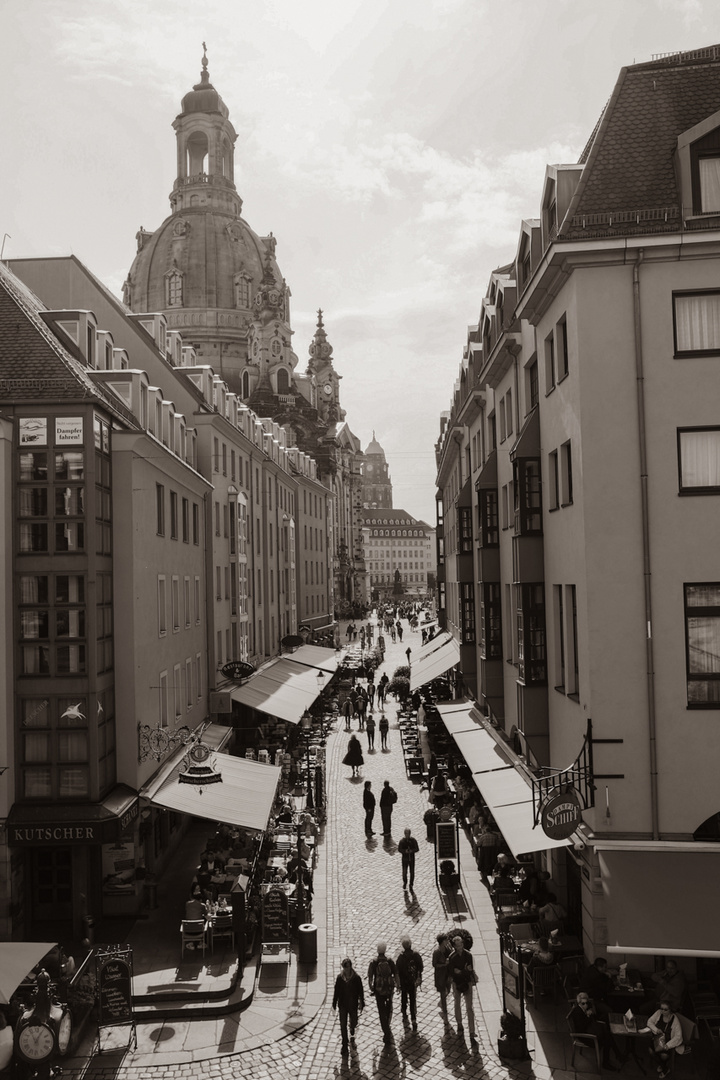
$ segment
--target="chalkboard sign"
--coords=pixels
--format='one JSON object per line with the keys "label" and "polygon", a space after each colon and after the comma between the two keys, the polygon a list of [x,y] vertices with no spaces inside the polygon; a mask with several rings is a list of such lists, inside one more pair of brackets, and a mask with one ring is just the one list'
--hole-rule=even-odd
{"label": "chalkboard sign", "polygon": [[451,822],[436,822],[436,856],[438,860],[451,859],[457,858],[456,834],[456,825],[454,821]]}
{"label": "chalkboard sign", "polygon": [[524,1019],[523,1014],[521,976],[520,963],[503,950],[501,955],[502,965],[502,982],[504,1009],[520,1019]]}
{"label": "chalkboard sign", "polygon": [[129,963],[124,959],[115,957],[108,960],[100,967],[98,978],[98,991],[100,1014],[99,1025],[105,1026],[131,1023],[133,1018],[131,972]]}
{"label": "chalkboard sign", "polygon": [[262,917],[262,942],[286,942],[290,940],[289,930],[288,899],[284,891],[280,889],[271,889],[263,896]]}

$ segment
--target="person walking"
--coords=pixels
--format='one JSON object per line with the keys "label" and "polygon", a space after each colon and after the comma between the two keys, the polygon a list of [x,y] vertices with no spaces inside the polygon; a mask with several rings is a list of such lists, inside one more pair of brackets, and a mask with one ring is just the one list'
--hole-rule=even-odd
{"label": "person walking", "polygon": [[352,700],[348,695],[343,703],[342,707],[342,711],[345,721],[345,731],[351,731],[351,725],[352,717],[354,714],[354,708]]}
{"label": "person walking", "polygon": [[444,933],[439,933],[436,938],[437,944],[432,955],[432,962],[435,987],[440,996],[440,1007],[446,1031],[449,1025],[447,1006],[447,997],[449,973],[448,962],[448,935]]}
{"label": "person walking", "polygon": [[375,997],[380,1022],[383,1032],[385,1044],[390,1044],[393,1040],[390,1024],[392,1019],[393,997],[396,987],[400,990],[400,985],[396,965],[386,954],[387,946],[385,942],[377,942],[377,955],[370,963],[368,969],[368,984],[371,995]]}
{"label": "person walking", "polygon": [[385,651],[385,639],[382,633],[379,633],[377,641],[378,648],[380,649],[381,654],[381,658],[384,659]]}
{"label": "person walking", "polygon": [[397,794],[390,784],[389,780],[385,780],[379,801],[383,828],[383,835],[388,837],[391,833],[391,820],[393,807],[397,800]]}
{"label": "person walking", "polygon": [[376,690],[374,682],[369,680],[367,689],[368,699],[368,705],[369,711],[371,714],[373,710],[375,694]]}
{"label": "person walking", "polygon": [[363,805],[365,812],[365,833],[368,838],[376,834],[372,829],[373,820],[376,806],[376,799],[374,794],[371,790],[371,781],[365,781],[363,795]]}
{"label": "person walking", "polygon": [[[341,971],[336,980],[332,1005],[333,1010],[339,1012],[342,1046],[341,1052],[342,1056],[348,1056],[350,1044],[355,1049],[355,1033],[357,1026],[359,1013],[363,1011],[365,1004],[363,983],[361,977],[353,970],[352,961],[346,957],[341,963]],[[349,1041],[348,1038],[348,1021],[349,1023]]]}
{"label": "person walking", "polygon": [[382,710],[384,706],[385,696],[385,685],[381,679],[378,685],[377,690],[377,705],[379,710]]}
{"label": "person walking", "polygon": [[356,735],[352,734],[348,744],[348,749],[342,763],[351,766],[352,770],[352,776],[356,778],[359,774],[359,767],[364,764],[364,759],[362,753],[361,745]]}
{"label": "person walking", "polygon": [[415,856],[419,849],[418,841],[411,834],[411,828],[405,828],[403,838],[399,841],[398,850],[401,855],[403,883],[404,890],[408,887],[408,878],[410,891],[413,891],[415,871]]}
{"label": "person walking", "polygon": [[368,740],[368,751],[374,750],[374,745],[376,725],[374,716],[371,714],[367,717],[366,724],[366,729]]}
{"label": "person walking", "polygon": [[458,1035],[463,1035],[464,1031],[462,1020],[462,1002],[464,999],[467,1015],[468,1026],[471,1043],[477,1045],[473,1004],[473,989],[477,981],[472,955],[465,950],[463,938],[459,935],[453,938],[453,951],[448,958],[448,969],[450,981],[453,987],[455,1016]]}
{"label": "person walking", "polygon": [[398,619],[395,625],[399,642],[402,642],[403,638],[403,628],[400,619]]}
{"label": "person walking", "polygon": [[379,721],[378,725],[381,741],[381,750],[387,750],[388,748],[387,742],[389,727],[389,721],[383,712]]}
{"label": "person walking", "polygon": [[416,999],[417,989],[421,984],[424,964],[421,955],[412,949],[412,943],[410,937],[403,937],[401,941],[402,949],[396,960],[396,964],[400,985],[402,1018],[404,1023],[408,1023],[408,1008],[413,1031],[417,1032],[417,1022]]}
{"label": "person walking", "polygon": [[478,860],[481,877],[487,879],[491,873],[496,861],[499,848],[499,837],[489,824],[485,824],[482,828],[477,841],[478,855]]}
{"label": "person walking", "polygon": [[365,688],[361,686],[359,689],[356,704],[356,708],[359,719],[359,730],[363,731],[365,727],[365,720],[368,701],[368,697]]}

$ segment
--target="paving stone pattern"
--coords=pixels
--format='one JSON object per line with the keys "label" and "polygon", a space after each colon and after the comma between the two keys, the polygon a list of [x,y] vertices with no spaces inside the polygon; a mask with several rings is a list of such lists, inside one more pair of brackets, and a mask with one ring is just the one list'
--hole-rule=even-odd
{"label": "paving stone pattern", "polygon": [[[498,993],[473,910],[456,917],[446,911],[435,883],[433,846],[427,841],[423,818],[428,796],[406,777],[396,718],[397,706],[392,698],[386,711],[390,720],[389,751],[381,752],[377,733],[375,753],[367,753],[367,735],[359,733],[365,761],[356,780],[342,763],[349,737],[340,721],[327,744],[328,815],[321,858],[327,877],[326,941],[328,962],[318,964],[318,973],[325,969],[326,999],[314,1018],[301,1029],[274,1040],[239,1053],[232,1052],[204,1060],[136,1066],[129,1054],[124,1061],[105,1062],[96,1056],[81,1072],[67,1071],[64,1075],[93,1080],[168,1080],[185,1077],[218,1078],[240,1077],[257,1080],[291,1077],[301,1080],[436,1078],[527,1078],[528,1067],[513,1069],[500,1062],[493,1047],[498,1025],[489,1031],[490,1018],[497,1019]],[[445,1030],[434,985],[430,958],[438,931],[452,928],[454,918],[466,925],[477,941],[473,951],[481,981],[474,995],[479,1050],[471,1047],[465,1019],[465,1038],[456,1033],[450,995],[451,1030]],[[392,1025],[395,1043],[385,1046],[374,1000],[367,992],[366,973],[378,941],[386,940],[389,956],[396,957],[406,933],[425,960],[424,986],[418,991],[418,1033],[402,1026],[399,993],[395,997]],[[342,1058],[338,1019],[331,1007],[334,982],[344,955],[350,956],[366,985],[366,1007],[357,1029],[357,1049]],[[366,841],[362,803],[363,780],[370,779],[377,799],[387,778],[399,794],[392,818],[392,839],[383,841],[378,805],[375,820],[376,836]],[[420,844],[416,867],[415,893],[404,892],[397,842],[408,825]],[[395,667],[406,663],[405,648],[419,649],[421,635],[406,633],[403,642],[388,643],[385,667],[391,678]],[[551,1071],[536,1065],[529,1075],[548,1077]],[[490,1014],[484,1015],[481,1000],[487,986]],[[255,1002],[244,1016],[249,1018]]]}

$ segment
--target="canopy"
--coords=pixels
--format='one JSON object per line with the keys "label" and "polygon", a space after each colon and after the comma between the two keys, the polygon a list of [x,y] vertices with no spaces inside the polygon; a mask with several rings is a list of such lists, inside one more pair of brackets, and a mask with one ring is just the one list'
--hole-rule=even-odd
{"label": "canopy", "polygon": [[414,654],[412,662],[416,663],[436,651],[450,640],[452,636],[449,632],[444,631],[438,633],[431,639],[417,649]]}
{"label": "canopy", "polygon": [[531,787],[524,775],[518,771],[502,744],[486,727],[473,703],[438,704],[437,708],[448,730],[452,735],[473,775],[473,780],[481,793],[508,845],[516,857],[521,854],[570,845],[570,840],[554,840],[547,836],[539,825],[535,826]]}
{"label": "canopy", "polygon": [[[311,706],[321,691],[328,678],[327,670],[323,669],[324,682],[318,679],[318,666],[309,667],[302,663],[297,663],[294,658],[282,657],[270,663],[248,679],[246,683],[231,690],[232,700],[297,725],[305,711]],[[332,650],[317,650],[328,653]]]}
{"label": "canopy", "polygon": [[332,673],[335,672],[340,662],[340,655],[336,650],[309,645],[303,645],[284,657],[295,663]]}
{"label": "canopy", "polygon": [[43,957],[55,947],[56,942],[0,942],[0,1004],[7,1005],[12,995],[23,980]]}
{"label": "canopy", "polygon": [[459,663],[460,659],[459,645],[451,636],[445,643],[428,655],[422,656],[411,662],[410,669],[410,691],[415,690],[443,674],[449,669]]}
{"label": "canopy", "polygon": [[181,813],[264,832],[271,811],[281,770],[276,766],[219,753],[214,758],[216,770],[222,775],[222,782],[203,787],[202,793],[193,785],[180,783],[177,777],[183,766],[180,761],[156,790],[149,786],[145,794],[153,803]]}
{"label": "canopy", "polygon": [[720,925],[717,912],[720,893],[720,851],[630,851],[602,850],[598,853],[607,913],[608,951],[639,954],[720,957]]}

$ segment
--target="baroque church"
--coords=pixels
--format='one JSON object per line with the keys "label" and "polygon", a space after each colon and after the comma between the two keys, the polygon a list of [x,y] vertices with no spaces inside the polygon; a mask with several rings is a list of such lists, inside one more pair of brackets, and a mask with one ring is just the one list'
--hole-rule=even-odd
{"label": "baroque church", "polygon": [[364,573],[361,525],[363,456],[360,443],[346,424],[339,393],[340,376],[334,367],[332,350],[320,310],[305,372],[298,372],[299,359],[293,348],[289,288],[276,262],[276,238],[255,233],[242,216],[243,203],[234,182],[234,148],[237,137],[227,107],[210,80],[205,45],[200,80],[182,99],[181,111],[173,123],[177,144],[177,174],[170,197],[171,213],[153,233],[141,227],[137,234],[137,252],[123,289],[123,299],[132,312],[162,312],[170,330],[176,330],[194,348],[198,363],[209,365],[254,412],[283,426],[289,443],[312,456],[317,463],[319,479],[336,495],[335,520],[327,523],[334,550],[335,595],[338,612],[364,597]]}

